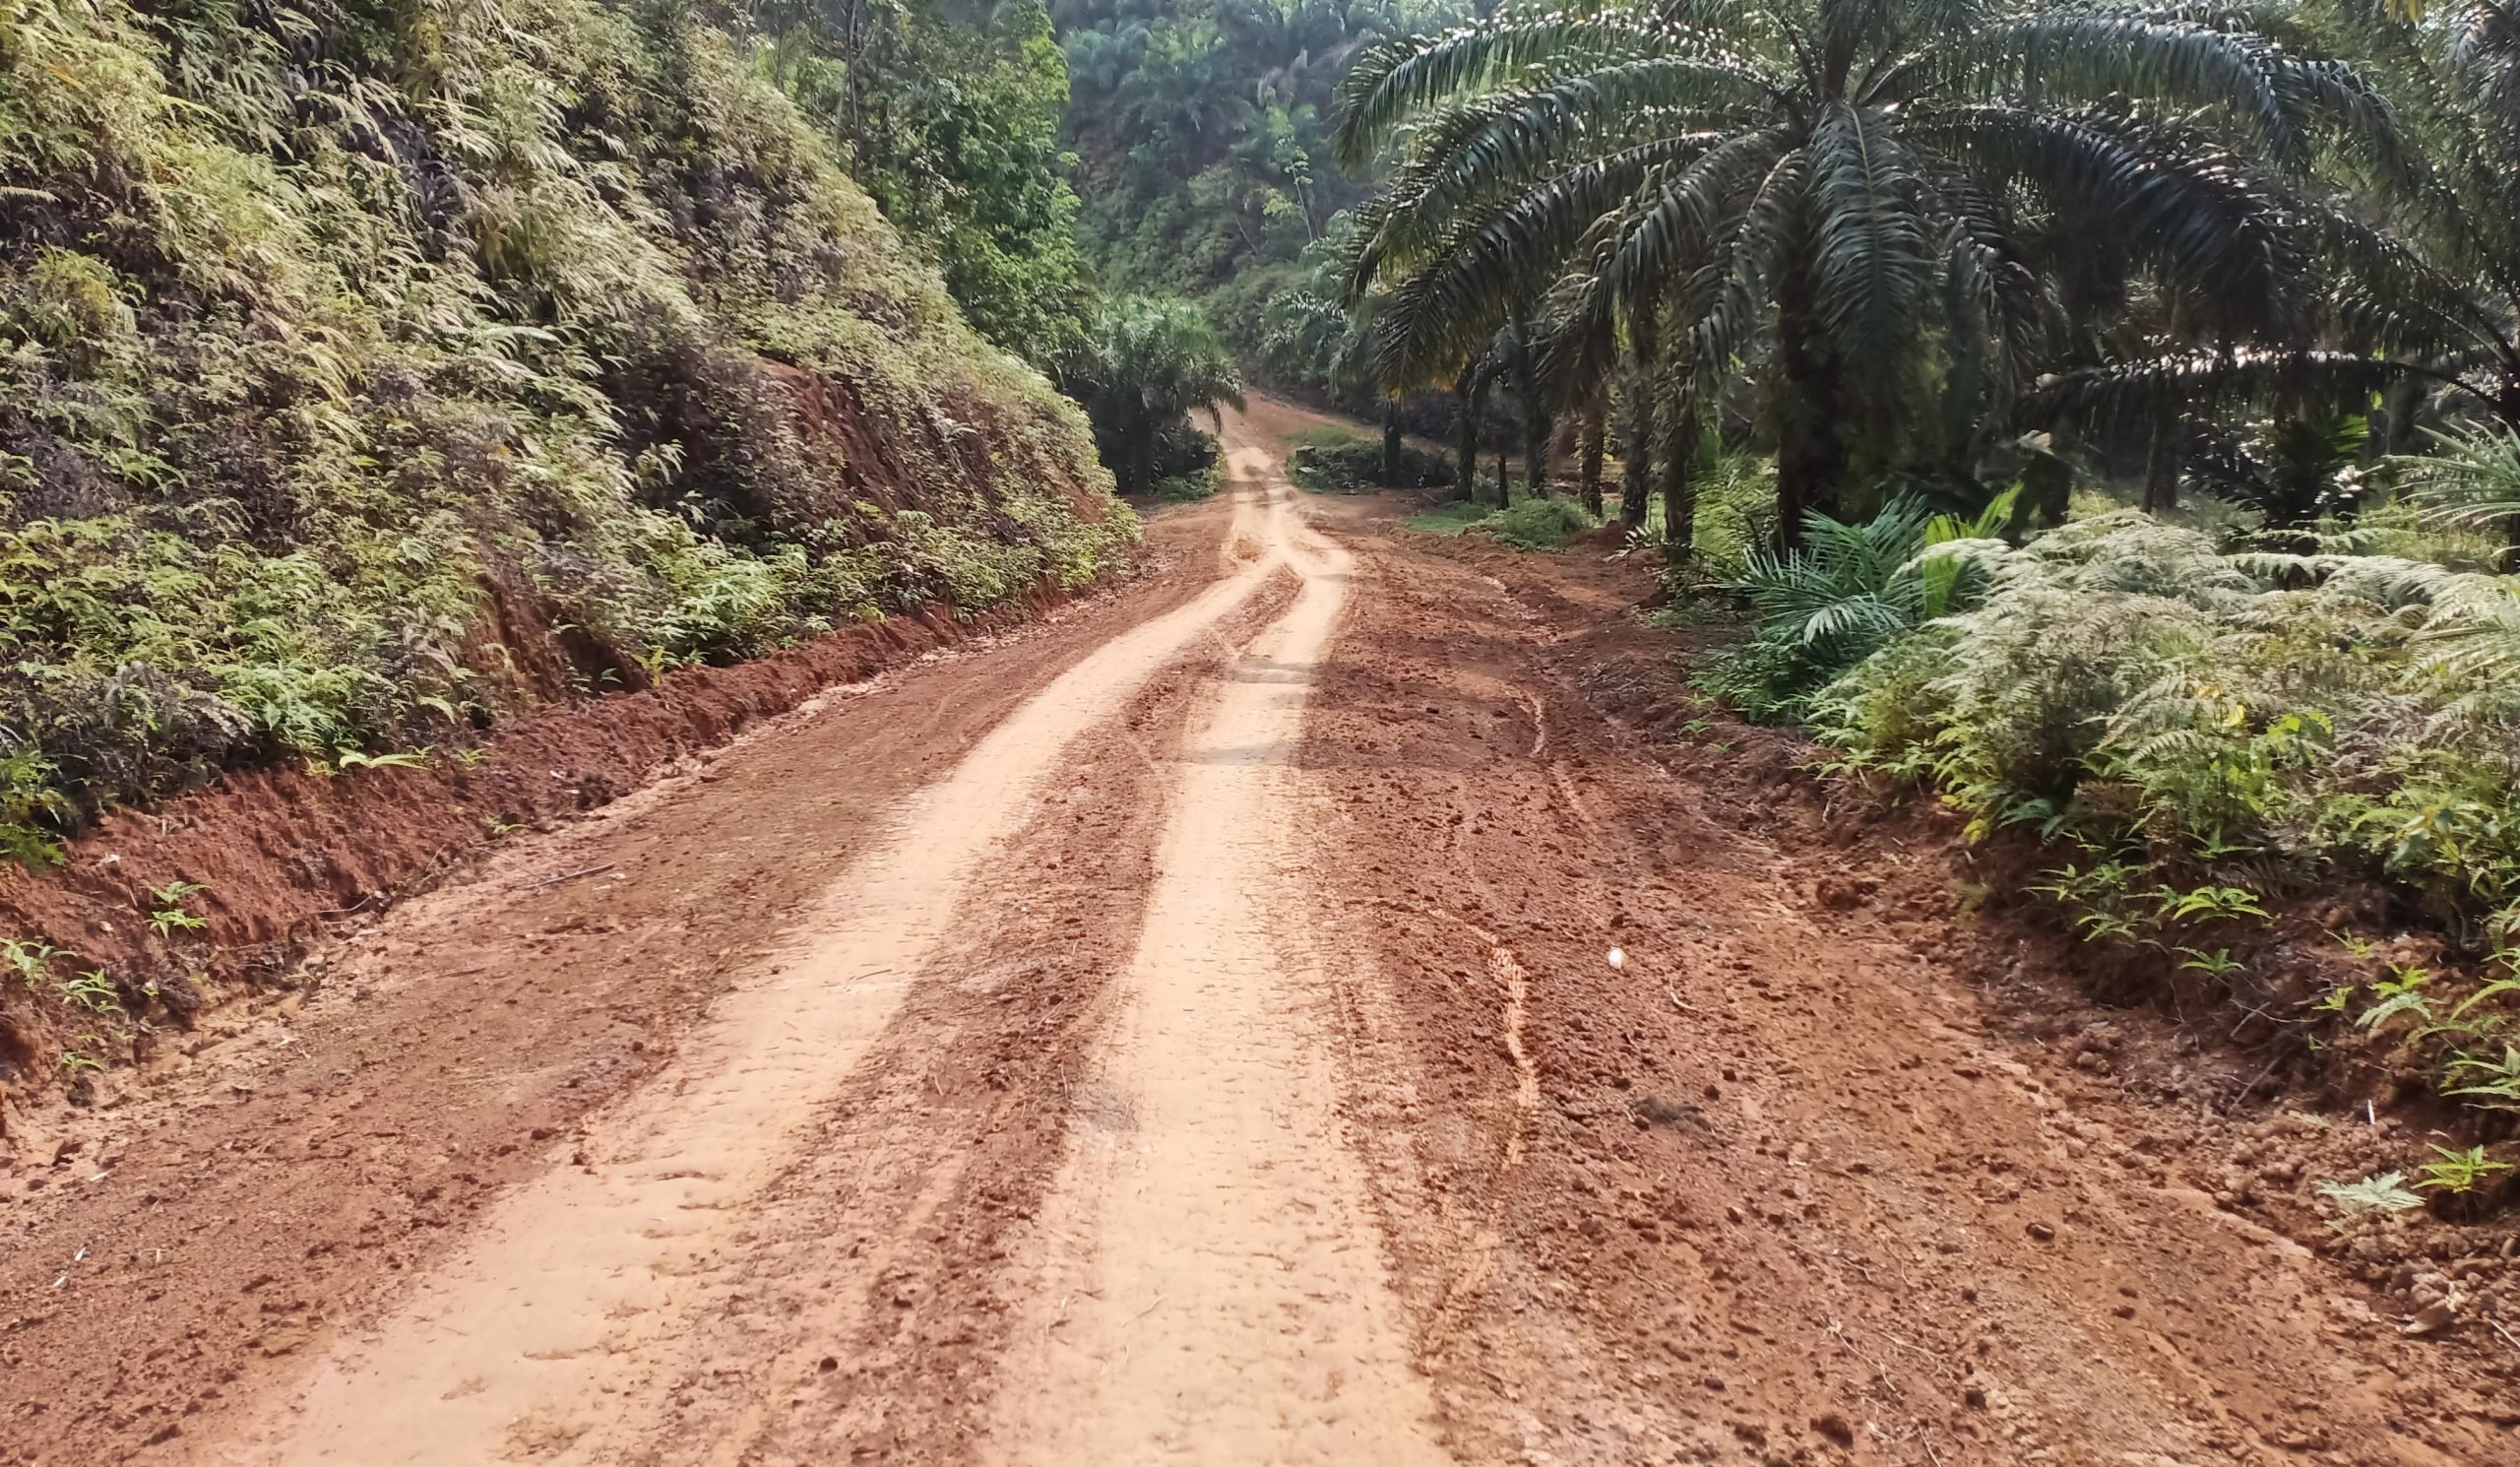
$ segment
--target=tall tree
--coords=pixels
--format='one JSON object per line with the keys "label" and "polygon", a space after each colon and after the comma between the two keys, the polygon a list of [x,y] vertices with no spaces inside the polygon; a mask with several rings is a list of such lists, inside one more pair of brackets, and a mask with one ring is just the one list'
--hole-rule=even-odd
{"label": "tall tree", "polygon": [[2281,316],[2301,297],[2308,255],[2282,198],[2260,175],[2302,171],[2323,149],[2387,150],[2388,109],[2354,70],[2198,13],[2067,3],[2025,13],[1974,0],[1617,0],[1570,10],[1508,10],[1443,33],[1368,46],[1345,83],[1340,154],[1352,165],[1394,152],[1401,164],[1364,215],[1360,277],[1389,284],[1376,346],[1391,370],[1451,358],[1569,273],[1582,280],[1565,308],[1605,316],[1659,305],[1700,374],[1764,367],[1779,457],[1779,533],[1791,542],[1808,510],[1834,508],[1858,473],[1889,467],[1941,346],[1956,332],[1975,337],[1989,400],[1998,405],[2034,374],[2057,311],[2043,240],[2063,232],[2123,262],[2131,272],[2253,321]]}
{"label": "tall tree", "polygon": [[1069,72],[1042,0],[776,0],[757,14],[766,38],[755,58],[761,69],[828,124],[847,150],[850,169],[898,228],[931,254],[967,317],[995,343],[1045,367],[1080,342],[1089,308],[1089,289],[1077,237],[1078,198],[1068,178],[1075,159],[1061,149],[1058,133],[1070,99]]}
{"label": "tall tree", "polygon": [[1153,464],[1161,437],[1195,412],[1215,413],[1221,405],[1242,406],[1242,383],[1217,333],[1195,304],[1177,299],[1132,296],[1106,300],[1083,343],[1064,365],[1063,386],[1086,408],[1103,456],[1123,493],[1142,493],[1153,487]]}

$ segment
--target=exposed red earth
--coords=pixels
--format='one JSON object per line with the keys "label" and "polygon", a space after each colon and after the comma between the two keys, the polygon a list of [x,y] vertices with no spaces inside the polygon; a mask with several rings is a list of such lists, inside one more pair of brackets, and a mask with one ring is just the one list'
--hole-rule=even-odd
{"label": "exposed red earth", "polygon": [[[813,664],[733,741],[673,711],[587,710],[589,749],[619,727],[621,753],[541,760],[540,776],[618,767],[591,814],[509,836],[488,859],[319,950],[285,989],[211,1010],[151,1066],[101,1081],[96,1105],[27,1116],[48,1139],[0,1180],[0,1463],[1841,1463],[2512,1467],[2520,1462],[2520,1349],[2507,1256],[2392,1260],[2404,1281],[2335,1248],[2305,1199],[2405,1118],[2305,1098],[2249,1101],[2250,1057],[2193,1045],[2154,1015],[2091,1008],[2037,938],[1972,913],[1967,853],[1932,816],[1838,807],[1760,734],[1678,734],[1671,638],[1632,616],[1649,575],[1599,546],[1546,556],[1406,532],[1397,503],[1296,496],[1277,467],[1294,411],[1264,403],[1228,422],[1231,495],[1155,516],[1156,568],[1127,587],[802,700],[853,669]],[[497,800],[379,770],[376,815],[324,838],[327,853],[373,835],[465,854],[439,804]],[[200,800],[188,861],[251,840],[286,782],[265,779]],[[220,941],[273,941],[315,914],[221,884]],[[2453,1327],[2409,1335],[2402,1321],[2434,1276],[2466,1302]]]}

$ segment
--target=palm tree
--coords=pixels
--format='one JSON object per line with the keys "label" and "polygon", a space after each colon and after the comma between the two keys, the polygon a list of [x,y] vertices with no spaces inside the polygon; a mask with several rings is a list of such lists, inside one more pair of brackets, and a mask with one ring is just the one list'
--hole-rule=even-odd
{"label": "palm tree", "polygon": [[1307,287],[1273,299],[1263,310],[1262,357],[1269,370],[1346,401],[1370,396],[1380,399],[1384,482],[1400,481],[1403,442],[1402,390],[1380,380],[1371,349],[1371,323],[1379,298],[1371,294],[1348,305],[1337,299],[1354,248],[1352,219],[1344,214],[1335,218],[1322,237],[1306,247],[1298,261],[1311,273]]}
{"label": "palm tree", "polygon": [[1241,380],[1216,331],[1195,303],[1168,297],[1125,296],[1107,300],[1083,345],[1073,355],[1062,374],[1065,390],[1086,408],[1104,459],[1123,493],[1146,492],[1152,485],[1152,464],[1161,437],[1196,410],[1215,414],[1220,404],[1243,407]]}
{"label": "palm tree", "polygon": [[1564,10],[1510,9],[1440,34],[1366,47],[1345,83],[1338,149],[1352,166],[1391,149],[1400,164],[1364,214],[1356,281],[1389,288],[1375,347],[1388,370],[1449,367],[1497,324],[1559,282],[1565,310],[1606,318],[1659,308],[1669,343],[1701,380],[1758,362],[1775,382],[1769,411],[1779,447],[1779,526],[1790,542],[1812,510],[1834,507],[1857,470],[1885,468],[1940,347],[1971,341],[1990,413],[2029,381],[2059,322],[2046,240],[2062,237],[2254,328],[2300,301],[2308,255],[2282,195],[2259,181],[2343,146],[2380,157],[2389,139],[2387,108],[2353,70],[2191,10],[2145,11],[2073,2],[2026,13],[1969,0],[1610,0]]}
{"label": "palm tree", "polygon": [[1606,510],[1603,486],[1606,448],[1606,398],[1598,391],[1582,406],[1577,443],[1581,504],[1587,512],[1599,520]]}
{"label": "palm tree", "polygon": [[2461,411],[2483,414],[2507,433],[2520,432],[2520,6],[2488,0],[2453,0],[2428,8],[2370,0],[2340,0],[2374,76],[2386,82],[2408,135],[2420,144],[2400,192],[2413,206],[2392,212],[2400,226],[2386,231],[2344,217],[2323,222],[2325,241],[2347,282],[2339,309],[2362,338],[2390,352],[2408,377],[2426,384]]}

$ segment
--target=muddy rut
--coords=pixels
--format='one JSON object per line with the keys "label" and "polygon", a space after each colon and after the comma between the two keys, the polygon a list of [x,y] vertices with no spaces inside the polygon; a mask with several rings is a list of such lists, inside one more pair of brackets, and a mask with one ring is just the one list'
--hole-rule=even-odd
{"label": "muddy rut", "polygon": [[2006,1031],[2002,1012],[1937,965],[1952,914],[1838,899],[1831,831],[1755,793],[1702,785],[1601,707],[1607,686],[1667,658],[1633,620],[1634,573],[1598,557],[1520,557],[1405,534],[1388,508],[1295,496],[1277,456],[1298,415],[1266,402],[1228,422],[1230,494],[1155,519],[1158,568],[1134,587],[1023,631],[831,694],[582,824],[531,841],[343,944],[314,993],[224,1019],[0,1217],[0,1463],[1457,1463],[2520,1464],[2520,1378],[2491,1336],[2409,1339],[2333,1264],[2200,1188],[2180,1157],[2204,1132]]}

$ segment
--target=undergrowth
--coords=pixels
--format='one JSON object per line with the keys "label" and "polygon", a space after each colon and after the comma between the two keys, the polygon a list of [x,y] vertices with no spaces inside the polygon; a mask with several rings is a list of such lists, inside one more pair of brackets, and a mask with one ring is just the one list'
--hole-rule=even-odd
{"label": "undergrowth", "polygon": [[[2026,828],[2057,853],[2055,866],[2028,885],[2057,903],[2083,936],[2193,977],[2254,1006],[2283,1001],[2318,1045],[2352,1039],[2396,1050],[2451,1103],[2520,1109],[2520,1064],[2510,1000],[2520,989],[2520,593],[2512,579],[2386,555],[2225,553],[2205,535],[2125,511],[2072,524],[2015,547],[1993,538],[1963,538],[1915,553],[1879,584],[1937,573],[1977,588],[1932,617],[1906,591],[1849,600],[1819,630],[1864,645],[1860,661],[1804,701],[1816,735],[1840,751],[1830,768],[1928,786],[1969,816],[1972,837]],[[2273,899],[2346,881],[2377,881],[2483,958],[2463,981],[2355,949],[2356,980],[2315,994],[2284,994],[2275,970],[2288,962],[2268,924]],[[1788,639],[1778,618],[1750,646]]]}
{"label": "undergrowth", "polygon": [[1453,468],[1447,459],[1404,443],[1397,457],[1397,473],[1387,472],[1384,444],[1378,439],[1333,426],[1301,429],[1290,435],[1291,450],[1286,461],[1291,480],[1308,493],[1352,494],[1375,488],[1427,488],[1452,483]]}
{"label": "undergrowth", "polygon": [[1487,519],[1494,512],[1490,506],[1470,500],[1453,500],[1408,518],[1405,522],[1406,528],[1415,533],[1444,536],[1458,535]]}
{"label": "undergrowth", "polygon": [[679,662],[738,660],[850,621],[931,602],[975,611],[1043,581],[1073,586],[1102,571],[1132,538],[1079,415],[1032,370],[974,335],[931,270],[907,251],[756,57],[753,40],[672,1],[622,10],[580,0],[242,9],[167,0],[29,0],[0,22],[0,851],[38,862],[106,803],[152,798],[240,762],[443,741],[535,699],[639,681]]}
{"label": "undergrowth", "polygon": [[1481,519],[1476,528],[1501,542],[1521,549],[1542,550],[1558,548],[1599,527],[1600,522],[1573,499],[1526,497]]}
{"label": "undergrowth", "polygon": [[1783,556],[1763,547],[1747,551],[1734,575],[1717,584],[1745,602],[1757,620],[1752,636],[1708,658],[1694,679],[1702,689],[1726,698],[1753,720],[1770,723],[1804,718],[1823,688],[1889,643],[1961,606],[1981,589],[1984,575],[1972,560],[1951,556],[1927,558],[1927,549],[1991,536],[2011,514],[2014,496],[2007,492],[1972,521],[1935,513],[1916,500],[1895,500],[1869,521],[1850,524],[1814,514],[1802,547]]}

